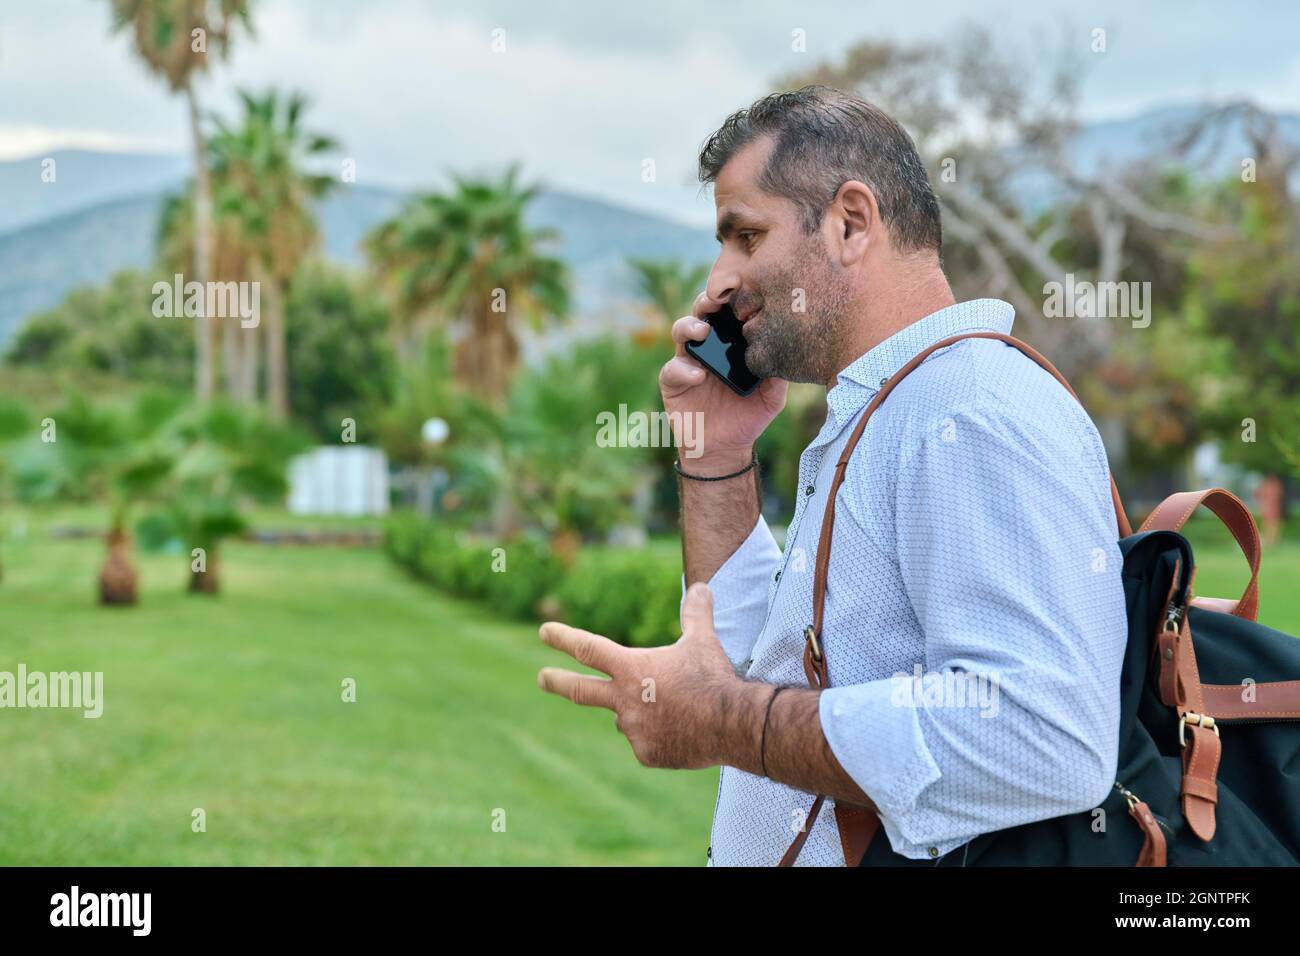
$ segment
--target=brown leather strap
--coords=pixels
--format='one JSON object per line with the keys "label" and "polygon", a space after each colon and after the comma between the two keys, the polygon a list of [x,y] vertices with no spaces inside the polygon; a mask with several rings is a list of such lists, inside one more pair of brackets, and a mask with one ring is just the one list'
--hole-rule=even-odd
{"label": "brown leather strap", "polygon": [[[838,459],[829,491],[821,528],[816,560],[813,594],[813,622],[807,629],[803,660],[805,673],[812,688],[824,688],[830,685],[825,645],[821,638],[837,492],[844,479],[848,463],[873,413],[898,384],[904,378],[934,352],[966,339],[982,338],[999,340],[1017,349],[1047,371],[1077,400],[1077,396],[1066,380],[1048,360],[1028,345],[1013,337],[997,332],[975,332],[950,336],[926,348],[911,359],[885,383],[867,406]],[[837,806],[836,817],[847,866],[855,866],[859,864],[880,825],[876,812],[866,808]],[[800,853],[825,798],[817,795],[804,826],[780,860],[780,866],[792,866]],[[1132,531],[1113,475],[1110,484],[1119,537],[1127,537]]]}
{"label": "brown leather strap", "polygon": [[[1221,685],[1204,684],[1201,689],[1204,700],[1203,713],[1221,720],[1246,719],[1300,719],[1300,680],[1294,681],[1262,682],[1248,685],[1235,684]],[[1245,700],[1247,689],[1253,699]]]}
{"label": "brown leather strap", "polygon": [[[1158,684],[1161,701],[1181,714],[1190,710],[1220,720],[1279,720],[1300,719],[1300,680],[1230,684],[1200,684],[1189,619],[1185,617],[1179,630],[1171,630],[1163,625],[1164,613],[1153,652],[1157,658]],[[1181,562],[1180,558],[1176,563],[1164,610],[1167,614],[1179,581]],[[1230,609],[1208,606],[1208,610],[1229,613]],[[1194,598],[1193,606],[1207,606]],[[1199,702],[1193,705],[1193,696]]]}
{"label": "brown leather strap", "polygon": [[1182,751],[1184,774],[1182,780],[1182,805],[1184,816],[1193,832],[1203,841],[1208,842],[1213,838],[1216,828],[1215,808],[1217,803],[1217,774],[1221,753],[1221,744],[1217,730],[1197,725],[1187,725],[1187,742]]}
{"label": "brown leather strap", "polygon": [[847,866],[858,866],[865,855],[880,824],[879,816],[869,808],[852,806],[835,803],[834,810],[843,851]]}
{"label": "brown leather strap", "polygon": [[825,795],[818,795],[815,800],[799,832],[779,863],[778,867],[792,867],[802,849],[823,805],[825,799]]}
{"label": "brown leather strap", "polygon": [[1235,615],[1251,621],[1257,620],[1258,608],[1258,578],[1262,552],[1259,533],[1249,508],[1236,496],[1221,487],[1196,491],[1181,492],[1169,496],[1150,514],[1139,531],[1160,530],[1180,532],[1198,506],[1204,505],[1217,515],[1228,528],[1249,562],[1251,576],[1243,596],[1233,605],[1203,599],[1197,603],[1214,610],[1226,610]]}
{"label": "brown leather strap", "polygon": [[1164,834],[1146,802],[1138,801],[1130,805],[1129,812],[1143,832],[1145,839],[1135,865],[1139,867],[1166,867],[1167,843]]}
{"label": "brown leather strap", "polygon": [[[1180,720],[1180,741],[1184,771],[1181,788],[1183,812],[1191,830],[1203,841],[1211,840],[1216,830],[1217,775],[1221,754],[1221,743],[1213,714],[1206,709],[1205,687],[1200,680],[1188,615],[1183,614],[1175,631],[1165,622],[1174,592],[1172,586],[1155,644],[1160,657],[1159,688],[1162,702],[1175,708]],[[1176,563],[1174,586],[1178,581],[1179,569]]]}

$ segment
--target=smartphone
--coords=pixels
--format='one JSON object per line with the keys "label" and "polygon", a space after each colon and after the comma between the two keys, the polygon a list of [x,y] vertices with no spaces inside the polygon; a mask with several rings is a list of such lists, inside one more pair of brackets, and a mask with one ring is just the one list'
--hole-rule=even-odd
{"label": "smartphone", "polygon": [[703,342],[687,342],[683,348],[689,354],[741,396],[747,396],[757,388],[762,379],[752,373],[745,363],[746,340],[743,334],[743,328],[730,305],[724,305],[722,309],[704,317],[711,329]]}

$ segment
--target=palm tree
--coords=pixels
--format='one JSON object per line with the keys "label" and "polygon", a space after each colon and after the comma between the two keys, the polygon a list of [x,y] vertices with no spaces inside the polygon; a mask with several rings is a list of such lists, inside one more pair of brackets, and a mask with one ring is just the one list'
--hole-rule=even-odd
{"label": "palm tree", "polygon": [[[221,402],[186,409],[166,426],[159,444],[172,461],[165,490],[168,507],[166,516],[185,544],[191,563],[189,591],[211,595],[219,591],[220,544],[230,536],[244,531],[247,525],[245,508],[250,502],[281,503],[287,491],[286,473],[289,459],[306,447],[306,438],[295,430],[274,422],[262,412]],[[202,549],[202,562],[193,557],[193,549]]]}
{"label": "palm tree", "polygon": [[[164,78],[173,92],[184,92],[188,104],[195,166],[196,188],[194,217],[194,280],[205,284],[211,275],[210,229],[212,194],[195,80],[196,74],[209,66],[208,50],[225,57],[236,23],[252,33],[248,0],[111,0],[115,32],[130,29],[137,52],[150,70]],[[196,318],[196,353],[195,382],[196,398],[207,402],[214,393],[215,369],[211,326],[206,317]]]}
{"label": "palm tree", "polygon": [[499,181],[454,176],[455,190],[451,194],[429,193],[410,200],[394,218],[378,226],[367,238],[366,247],[373,266],[394,299],[395,312],[407,325],[396,344],[400,354],[408,355],[413,341],[433,324],[452,325],[460,334],[453,365],[454,375],[468,390],[495,406],[502,406],[520,355],[515,326],[520,319],[538,328],[548,319],[563,319],[569,307],[567,270],[562,261],[541,252],[542,244],[557,237],[554,230],[529,228],[524,219],[527,206],[538,194],[538,186],[519,187],[517,167],[510,167]]}
{"label": "palm tree", "polygon": [[81,499],[107,503],[109,511],[105,560],[98,577],[100,602],[107,605],[135,605],[138,577],[134,564],[128,518],[133,507],[154,494],[171,468],[171,458],[157,446],[155,438],[177,407],[177,398],[166,392],[145,392],[130,407],[98,403],[78,394],[70,394],[53,417],[57,424],[57,441],[41,442],[34,429],[30,430],[13,463],[14,478],[29,500]]}
{"label": "palm tree", "polygon": [[[232,126],[218,119],[211,143],[211,162],[216,191],[218,225],[231,229],[230,246],[244,248],[249,266],[262,284],[266,322],[268,403],[274,419],[285,420],[289,409],[288,371],[284,324],[284,301],[299,266],[318,244],[319,234],[312,205],[337,183],[331,176],[306,172],[302,166],[313,158],[336,148],[335,142],[326,136],[305,131],[299,121],[308,101],[296,92],[282,98],[274,89],[259,97],[241,90],[240,95],[244,112],[239,126]],[[246,399],[255,382],[256,354],[257,328],[245,330],[244,381],[242,393]]]}
{"label": "palm tree", "polygon": [[709,264],[687,265],[678,260],[653,260],[632,258],[627,261],[634,273],[637,288],[646,304],[646,325],[634,335],[638,343],[644,345],[659,345],[670,341],[670,325],[680,317],[690,314],[695,299],[707,280],[710,270]]}
{"label": "palm tree", "polygon": [[[194,188],[192,182],[180,193],[170,195],[164,202],[157,231],[156,252],[159,263],[166,274],[190,273],[194,259]],[[250,404],[256,401],[257,364],[256,359],[256,328],[244,329],[235,321],[225,321],[221,331],[222,375],[228,397]],[[250,249],[239,225],[228,218],[218,217],[212,225],[211,276],[215,281],[236,281],[249,273]],[[252,342],[251,356],[245,356],[243,346],[245,342]]]}

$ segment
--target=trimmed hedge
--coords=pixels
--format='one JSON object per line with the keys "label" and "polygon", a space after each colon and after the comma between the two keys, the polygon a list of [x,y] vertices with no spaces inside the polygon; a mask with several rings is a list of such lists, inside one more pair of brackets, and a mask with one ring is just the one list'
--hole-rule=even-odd
{"label": "trimmed hedge", "polygon": [[538,620],[556,610],[560,620],[630,646],[655,646],[674,642],[680,634],[679,614],[681,594],[680,559],[653,549],[584,548],[573,567],[566,569],[544,540],[523,536],[503,546],[475,537],[442,523],[407,516],[388,521],[383,542],[389,556],[419,579],[452,596],[482,601],[509,617]]}

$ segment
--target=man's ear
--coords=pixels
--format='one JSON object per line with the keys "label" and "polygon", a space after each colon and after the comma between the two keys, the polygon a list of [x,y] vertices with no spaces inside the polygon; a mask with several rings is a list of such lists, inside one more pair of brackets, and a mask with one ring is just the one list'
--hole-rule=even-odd
{"label": "man's ear", "polygon": [[866,255],[871,244],[878,241],[882,233],[877,202],[873,192],[866,184],[856,180],[850,180],[841,185],[831,205],[829,218],[834,226],[834,235],[830,237],[841,266],[848,267],[861,261]]}

